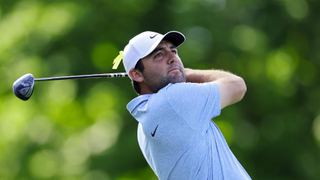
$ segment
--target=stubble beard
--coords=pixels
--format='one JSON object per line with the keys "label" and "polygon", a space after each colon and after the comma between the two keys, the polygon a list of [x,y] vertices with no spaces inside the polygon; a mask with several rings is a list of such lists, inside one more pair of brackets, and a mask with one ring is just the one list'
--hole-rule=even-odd
{"label": "stubble beard", "polygon": [[166,86],[170,83],[174,84],[177,83],[186,82],[186,76],[184,71],[181,67],[180,70],[181,74],[177,74],[164,76],[157,72],[149,72],[151,73],[143,72],[143,74],[145,83],[148,87],[153,93],[157,93],[158,91]]}

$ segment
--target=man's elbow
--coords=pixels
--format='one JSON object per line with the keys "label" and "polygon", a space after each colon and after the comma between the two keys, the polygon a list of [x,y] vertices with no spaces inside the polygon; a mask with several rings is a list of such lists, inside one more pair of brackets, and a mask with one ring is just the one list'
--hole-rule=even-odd
{"label": "man's elbow", "polygon": [[237,76],[233,76],[235,77],[229,79],[226,81],[220,81],[216,82],[220,90],[220,101],[221,109],[225,107],[238,102],[243,99],[244,96],[247,90],[247,88],[244,80],[243,79],[243,78]]}
{"label": "man's elbow", "polygon": [[234,94],[236,95],[235,98],[236,102],[237,102],[243,99],[244,96],[247,90],[247,89],[244,79],[240,77],[237,77],[236,83],[237,93]]}

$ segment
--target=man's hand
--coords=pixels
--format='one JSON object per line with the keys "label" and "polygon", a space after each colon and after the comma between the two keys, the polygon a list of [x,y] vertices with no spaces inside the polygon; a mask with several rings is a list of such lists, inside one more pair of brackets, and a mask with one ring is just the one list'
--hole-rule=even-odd
{"label": "man's hand", "polygon": [[221,109],[227,106],[235,103],[241,100],[243,97],[247,89],[244,80],[240,77],[228,72],[220,70],[195,70],[187,68],[185,68],[185,70],[187,82],[197,83],[214,82],[216,83],[219,88],[220,94],[220,101]]}

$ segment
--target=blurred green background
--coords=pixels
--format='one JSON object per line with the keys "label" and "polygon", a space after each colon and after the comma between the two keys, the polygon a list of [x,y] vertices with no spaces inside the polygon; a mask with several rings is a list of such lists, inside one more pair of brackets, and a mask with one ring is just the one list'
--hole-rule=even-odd
{"label": "blurred green background", "polygon": [[230,71],[244,78],[247,84],[248,91],[242,101],[223,110],[221,116],[213,119],[221,129],[235,155],[253,179],[266,180],[315,180],[320,178],[320,70],[320,0],[114,0],[0,0],[0,180],[153,180],[157,179],[145,161],[138,146],[136,134],[137,123],[127,111],[126,104],[136,96],[128,78],[53,81],[36,83],[33,96],[27,101],[22,101],[14,96],[11,84],[22,75],[30,73],[37,77],[118,72],[125,71],[121,64],[117,70],[111,70],[113,60],[133,36],[145,30],[150,30],[162,33],[172,30],[178,30],[186,35],[187,40],[178,50],[185,67],[201,69],[217,68]]}

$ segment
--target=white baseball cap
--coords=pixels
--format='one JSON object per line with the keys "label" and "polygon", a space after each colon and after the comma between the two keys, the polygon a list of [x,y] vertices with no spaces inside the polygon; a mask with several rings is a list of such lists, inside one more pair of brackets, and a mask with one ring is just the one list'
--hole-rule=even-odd
{"label": "white baseball cap", "polygon": [[134,68],[139,60],[145,57],[151,53],[158,45],[162,40],[167,40],[177,47],[181,45],[185,40],[185,36],[181,33],[177,31],[170,31],[167,33],[163,35],[159,33],[150,31],[146,31],[137,35],[131,39],[124,49],[123,54],[123,64],[127,74],[129,74],[129,71]]}

